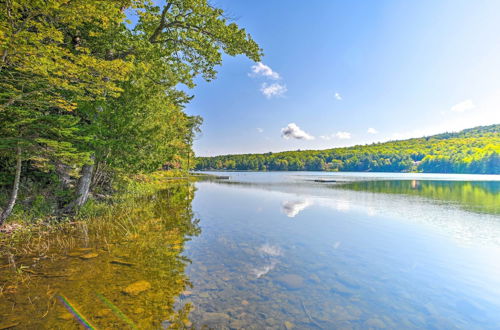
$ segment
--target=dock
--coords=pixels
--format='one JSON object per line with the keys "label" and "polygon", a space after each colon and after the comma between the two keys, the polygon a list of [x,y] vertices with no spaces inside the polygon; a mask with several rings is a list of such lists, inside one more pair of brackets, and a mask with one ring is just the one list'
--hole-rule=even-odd
{"label": "dock", "polygon": [[314,179],[314,182],[328,183],[332,183],[337,182],[337,180],[329,179]]}

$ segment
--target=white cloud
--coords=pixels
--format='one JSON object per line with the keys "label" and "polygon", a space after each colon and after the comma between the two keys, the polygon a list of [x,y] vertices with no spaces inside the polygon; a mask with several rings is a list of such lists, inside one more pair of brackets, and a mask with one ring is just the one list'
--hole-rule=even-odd
{"label": "white cloud", "polygon": [[340,101],[341,99],[342,101],[342,97],[339,92],[335,92],[334,96],[335,98],[336,99]]}
{"label": "white cloud", "polygon": [[375,134],[380,133],[374,128],[368,128],[367,133],[371,134]]}
{"label": "white cloud", "polygon": [[335,136],[340,139],[350,139],[351,137],[351,133],[347,132],[344,132],[340,131],[336,133]]}
{"label": "white cloud", "polygon": [[264,76],[264,77],[276,80],[280,79],[280,74],[274,71],[268,66],[262,63],[263,62],[259,62],[257,63],[251,67],[252,71],[253,72],[248,75],[255,77],[256,76]]}
{"label": "white cloud", "polygon": [[262,133],[265,131],[261,128],[256,128],[256,129],[258,133]]}
{"label": "white cloud", "polygon": [[[251,67],[252,72],[248,74],[251,77],[256,77],[260,76],[268,79],[277,80],[282,79],[278,72],[272,70],[269,66],[266,65],[261,62],[258,62]],[[260,90],[263,95],[267,98],[278,97],[282,97],[287,91],[286,85],[279,83],[271,83],[271,84],[264,82],[261,86]]]}
{"label": "white cloud", "polygon": [[295,139],[313,140],[315,138],[301,129],[295,123],[291,123],[287,125],[287,127],[281,129],[281,136],[286,139],[294,138]]}
{"label": "white cloud", "polygon": [[265,83],[263,83],[260,90],[264,96],[268,97],[266,98],[271,98],[275,96],[279,97],[284,96],[284,95],[287,91],[287,90],[286,86],[278,83],[269,84]]}
{"label": "white cloud", "polygon": [[470,110],[474,109],[476,107],[472,100],[468,99],[468,100],[463,101],[453,106],[452,106],[450,110],[453,112],[459,112],[461,113]]}

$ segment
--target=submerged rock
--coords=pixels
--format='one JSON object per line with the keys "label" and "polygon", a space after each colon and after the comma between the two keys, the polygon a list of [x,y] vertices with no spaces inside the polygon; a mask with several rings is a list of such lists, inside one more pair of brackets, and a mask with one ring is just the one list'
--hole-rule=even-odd
{"label": "submerged rock", "polygon": [[286,321],[285,320],[284,325],[286,329],[286,330],[290,330],[294,328],[295,326],[292,322],[288,321]]}
{"label": "submerged rock", "polygon": [[229,325],[230,329],[241,329],[245,327],[245,324],[246,322],[242,320],[232,320]]}
{"label": "submerged rock", "polygon": [[357,311],[348,309],[342,306],[334,306],[336,307],[332,309],[332,316],[335,321],[354,321],[359,319],[360,315]]}
{"label": "submerged rock", "polygon": [[209,323],[213,322],[229,320],[231,319],[230,316],[224,313],[212,312],[205,312],[203,315],[203,321]]}
{"label": "submerged rock", "polygon": [[60,320],[69,320],[73,319],[73,315],[71,313],[67,312],[61,314],[56,317]]}
{"label": "submerged rock", "polygon": [[67,253],[67,256],[72,257],[78,257],[82,255],[84,253],[77,251],[74,251]]}
{"label": "submerged rock", "polygon": [[11,323],[0,323],[0,330],[9,329],[17,327],[20,323],[21,322],[13,322]]}
{"label": "submerged rock", "polygon": [[98,253],[94,252],[91,252],[80,256],[81,259],[85,259],[86,260],[90,259],[95,258],[98,256]]}
{"label": "submerged rock", "polygon": [[336,283],[331,287],[330,291],[333,293],[338,294],[342,296],[347,297],[353,295],[354,293],[353,291],[342,284],[340,283]]}
{"label": "submerged rock", "polygon": [[102,309],[100,310],[96,313],[96,317],[100,318],[104,318],[110,315],[111,314],[111,310],[109,309]]}
{"label": "submerged rock", "polygon": [[151,288],[151,284],[148,282],[144,280],[140,280],[140,281],[135,282],[126,287],[122,292],[132,296],[136,296],[141,293]]}
{"label": "submerged rock", "polygon": [[92,248],[75,248],[75,251],[83,252],[87,252],[92,250]]}
{"label": "submerged rock", "polygon": [[297,289],[302,288],[304,284],[304,280],[301,276],[293,274],[287,274],[282,276],[281,275],[278,279],[278,280],[281,284],[290,289]]}

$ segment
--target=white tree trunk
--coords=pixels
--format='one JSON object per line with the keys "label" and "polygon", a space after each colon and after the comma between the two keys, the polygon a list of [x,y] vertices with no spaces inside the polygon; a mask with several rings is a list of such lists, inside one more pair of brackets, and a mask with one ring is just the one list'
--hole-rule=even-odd
{"label": "white tree trunk", "polygon": [[90,189],[94,168],[93,157],[92,159],[92,164],[85,164],[82,168],[82,175],[79,181],[77,191],[77,197],[74,202],[74,207],[80,207],[84,205],[87,201]]}
{"label": "white tree trunk", "polygon": [[10,215],[16,202],[19,188],[20,179],[22,164],[21,153],[21,149],[18,145],[16,152],[16,169],[14,183],[10,198],[8,203],[5,209],[0,215],[0,225],[4,224],[3,223]]}

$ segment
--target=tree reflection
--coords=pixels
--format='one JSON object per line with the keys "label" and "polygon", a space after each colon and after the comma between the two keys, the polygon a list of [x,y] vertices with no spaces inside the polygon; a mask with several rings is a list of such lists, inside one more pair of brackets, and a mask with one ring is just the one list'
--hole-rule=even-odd
{"label": "tree reflection", "polygon": [[[0,327],[12,324],[28,328],[53,328],[76,329],[80,327],[77,320],[79,314],[97,328],[134,328],[145,329],[162,327],[182,328],[190,324],[188,318],[191,305],[175,306],[176,298],[191,285],[185,273],[185,267],[191,261],[182,255],[186,241],[200,233],[198,219],[194,219],[191,204],[194,194],[194,185],[184,182],[169,183],[165,189],[144,196],[129,198],[107,210],[104,214],[88,222],[80,224],[77,229],[64,233],[58,233],[49,238],[53,246],[40,256],[16,256],[17,263],[15,272],[11,267],[0,268],[0,280],[5,284],[0,303]],[[62,296],[74,310],[60,302]],[[30,275],[28,281],[18,274]]]}
{"label": "tree reflection", "polygon": [[440,181],[414,180],[408,181],[396,180],[388,181],[383,180],[381,181],[370,181],[354,182],[340,186],[340,188],[361,191],[365,191],[390,194],[399,194],[416,195],[436,200],[446,201],[450,201],[458,204],[465,209],[471,211],[485,213],[496,214],[500,214],[500,182],[475,182],[453,181]]}

